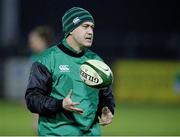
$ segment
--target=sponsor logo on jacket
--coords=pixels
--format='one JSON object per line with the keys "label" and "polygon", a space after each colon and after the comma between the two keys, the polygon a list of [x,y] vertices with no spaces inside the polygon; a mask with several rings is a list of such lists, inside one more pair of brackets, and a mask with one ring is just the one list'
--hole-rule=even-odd
{"label": "sponsor logo on jacket", "polygon": [[70,72],[70,70],[69,65],[61,65],[59,66],[60,72]]}

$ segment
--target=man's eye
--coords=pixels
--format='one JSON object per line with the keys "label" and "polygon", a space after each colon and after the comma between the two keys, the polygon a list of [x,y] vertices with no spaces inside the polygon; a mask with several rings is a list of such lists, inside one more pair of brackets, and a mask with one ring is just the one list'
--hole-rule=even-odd
{"label": "man's eye", "polygon": [[84,25],[81,26],[85,29],[86,29],[90,27],[92,29],[94,29],[94,26]]}
{"label": "man's eye", "polygon": [[88,26],[83,25],[85,26],[82,27],[87,28]]}

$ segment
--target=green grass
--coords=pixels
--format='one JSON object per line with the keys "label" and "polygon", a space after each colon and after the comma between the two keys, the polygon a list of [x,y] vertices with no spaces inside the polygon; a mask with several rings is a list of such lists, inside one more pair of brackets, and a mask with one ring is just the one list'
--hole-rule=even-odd
{"label": "green grass", "polygon": [[[180,107],[176,105],[163,105],[137,104],[123,103],[119,105],[118,104],[112,124],[108,126],[104,127],[102,127],[102,131],[103,135],[165,135],[180,135]],[[23,135],[34,135],[34,133],[32,127],[32,114],[28,111],[23,103],[22,104],[11,102],[0,101],[0,135],[18,135],[16,136]]]}
{"label": "green grass", "polygon": [[24,103],[20,104],[21,103],[11,102],[4,102],[0,101],[0,135],[27,135],[25,136],[35,135],[33,134],[32,123],[32,114],[28,112],[26,108]]}
{"label": "green grass", "polygon": [[147,105],[133,104],[123,104],[119,106],[118,107],[114,117],[113,122],[111,125],[102,128],[104,136],[105,135],[153,135],[180,135],[180,107],[176,106],[155,105],[145,104]]}

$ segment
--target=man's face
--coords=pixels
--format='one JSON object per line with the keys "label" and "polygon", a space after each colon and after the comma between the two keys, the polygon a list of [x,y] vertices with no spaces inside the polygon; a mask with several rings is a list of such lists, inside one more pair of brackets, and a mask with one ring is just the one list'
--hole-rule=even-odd
{"label": "man's face", "polygon": [[47,46],[46,42],[36,33],[32,32],[33,33],[30,33],[28,40],[29,38],[29,48],[33,51],[31,52],[38,53],[39,53],[45,50]]}
{"label": "man's face", "polygon": [[73,38],[77,43],[80,47],[90,47],[92,45],[93,39],[93,34],[94,24],[91,22],[85,22],[83,23],[78,27],[71,32],[70,34],[71,34]]}

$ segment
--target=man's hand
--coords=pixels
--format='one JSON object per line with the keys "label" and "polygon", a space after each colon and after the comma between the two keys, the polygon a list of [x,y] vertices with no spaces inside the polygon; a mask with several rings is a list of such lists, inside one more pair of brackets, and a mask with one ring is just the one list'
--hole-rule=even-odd
{"label": "man's hand", "polygon": [[66,110],[77,113],[82,115],[83,114],[83,110],[79,108],[78,108],[74,106],[81,104],[78,102],[72,102],[71,98],[72,94],[72,89],[71,89],[66,97],[66,98],[63,99],[63,103],[61,104],[63,104],[63,108]]}
{"label": "man's hand", "polygon": [[107,125],[111,123],[112,122],[113,116],[111,112],[108,107],[103,107],[102,112],[102,114],[100,120],[100,125],[106,126]]}

